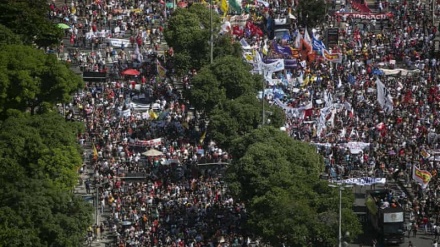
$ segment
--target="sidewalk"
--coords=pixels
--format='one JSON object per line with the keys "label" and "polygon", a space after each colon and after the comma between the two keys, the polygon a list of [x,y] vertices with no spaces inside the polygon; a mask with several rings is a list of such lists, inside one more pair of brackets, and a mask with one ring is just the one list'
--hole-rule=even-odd
{"label": "sidewalk", "polygon": [[101,214],[99,208],[96,207],[97,200],[96,189],[93,185],[91,185],[90,194],[87,193],[85,183],[88,180],[93,181],[93,169],[90,158],[92,154],[92,144],[87,140],[82,146],[84,150],[83,154],[84,156],[84,164],[86,165],[86,169],[84,171],[79,177],[83,180],[76,187],[74,192],[78,195],[83,197],[86,201],[93,205],[94,210],[93,213],[93,224],[99,225],[104,222],[105,228],[104,233],[102,236],[102,240],[98,240],[95,238],[91,246],[94,247],[99,247],[114,246],[115,242],[108,238],[110,231],[105,223],[105,222],[110,215],[109,210],[105,209],[103,214]]}

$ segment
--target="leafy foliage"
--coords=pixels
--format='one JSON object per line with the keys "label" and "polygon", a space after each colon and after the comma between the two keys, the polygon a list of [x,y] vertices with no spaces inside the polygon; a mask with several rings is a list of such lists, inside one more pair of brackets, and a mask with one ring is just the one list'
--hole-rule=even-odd
{"label": "leafy foliage", "polygon": [[57,27],[46,18],[48,15],[47,1],[43,0],[35,0],[31,1],[23,0],[2,0],[0,3],[0,9],[2,9],[2,13],[0,16],[0,22],[15,33],[20,36],[23,43],[27,45],[31,45],[35,44],[39,47],[46,47],[57,44],[59,43],[63,35],[63,31]]}
{"label": "leafy foliage", "polygon": [[313,0],[311,1],[299,1],[297,11],[299,18],[299,20],[301,24],[310,28],[314,27],[324,21],[326,13],[326,8],[327,2],[324,0]]}
{"label": "leafy foliage", "polygon": [[[229,149],[233,140],[252,131],[260,126],[262,122],[262,106],[260,101],[253,94],[246,94],[233,100],[226,100],[223,105],[219,106],[210,113],[209,133],[208,138],[216,141],[221,146],[226,149]],[[283,112],[279,108],[267,105],[265,109],[272,112],[271,120],[269,124],[276,127],[282,126],[285,120]]]}
{"label": "leafy foliage", "polygon": [[79,128],[73,122],[67,122],[59,115],[52,113],[53,114],[36,115],[32,117],[25,115],[10,117],[0,124],[2,131],[0,134],[0,154],[4,159],[17,161],[10,163],[21,166],[23,177],[39,179],[49,179],[55,182],[58,186],[70,189],[75,185],[77,176],[76,171],[82,163],[82,159],[75,138]]}
{"label": "leafy foliage", "polygon": [[215,60],[214,64],[203,67],[191,82],[191,89],[185,92],[193,106],[202,111],[208,114],[217,106],[224,104],[227,99],[235,99],[245,94],[252,94],[256,95],[256,90],[258,81],[253,80],[254,78],[250,73],[250,67],[241,60],[243,59],[230,56],[226,56]]}
{"label": "leafy foliage", "polygon": [[32,116],[27,113],[14,112],[7,119],[0,123],[1,132],[0,133],[0,180],[2,184],[0,191],[0,246],[77,246],[82,240],[87,228],[91,222],[91,209],[84,200],[73,195],[71,191],[77,180],[77,170],[82,163],[82,159],[75,137],[81,129],[76,123],[66,122],[63,117],[55,113],[50,113]]}
{"label": "leafy foliage", "polygon": [[[323,167],[322,157],[317,154],[313,146],[307,143],[296,141],[290,138],[283,132],[271,127],[263,127],[234,140],[231,148],[234,161],[227,173],[229,188],[236,198],[246,203],[250,213],[247,227],[267,242],[273,245],[289,244],[295,246],[304,246],[312,242],[314,246],[334,245],[337,241],[337,230],[338,221],[333,220],[338,208],[338,192],[328,187],[326,182],[319,180],[319,175]],[[344,210],[343,231],[349,230],[352,236],[358,235],[362,229],[355,215],[349,210]],[[350,208],[354,199],[352,193],[344,193],[343,207]]]}
{"label": "leafy foliage", "polygon": [[213,35],[213,45],[214,43],[213,54],[214,58],[230,55],[236,55],[241,56],[241,46],[234,43],[228,36],[216,36],[220,27],[220,20],[219,15],[214,12],[211,13],[209,8],[201,4],[193,4],[188,9],[177,9],[169,20],[167,27],[164,32],[165,39],[168,45],[174,49],[175,54],[172,58],[177,72],[184,73],[191,69],[197,70],[210,63],[210,48],[211,32]]}
{"label": "leafy foliage", "polygon": [[7,246],[76,246],[81,243],[86,230],[91,221],[90,207],[80,198],[61,190],[57,190],[53,185],[48,184],[48,180],[30,179],[13,182],[15,186],[10,189],[0,189],[0,224],[3,228],[0,231],[0,246]]}
{"label": "leafy foliage", "polygon": [[68,102],[71,98],[71,94],[84,85],[80,77],[74,74],[66,65],[59,62],[55,56],[45,54],[41,51],[28,46],[12,45],[6,45],[0,51],[0,114],[5,114],[6,109],[17,109],[21,111],[31,110],[32,114],[40,106],[44,103],[54,104]]}
{"label": "leafy foliage", "polygon": [[0,45],[7,45],[16,44],[20,44],[22,43],[18,35],[17,35],[5,26],[1,24],[0,25]]}

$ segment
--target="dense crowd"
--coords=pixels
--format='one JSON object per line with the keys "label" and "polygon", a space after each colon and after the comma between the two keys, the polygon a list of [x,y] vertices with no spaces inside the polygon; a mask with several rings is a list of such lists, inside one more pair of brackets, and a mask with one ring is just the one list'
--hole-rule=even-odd
{"label": "dense crowd", "polygon": [[[406,1],[401,4],[390,4],[387,9],[389,13],[387,20],[360,21],[350,18],[336,18],[334,25],[339,27],[339,44],[327,48],[333,53],[340,53],[342,58],[339,64],[317,58],[307,63],[298,63],[297,67],[274,73],[273,79],[278,79],[278,84],[269,86],[270,90],[265,95],[266,99],[284,108],[289,119],[286,128],[294,138],[311,142],[316,145],[325,158],[326,170],[330,179],[339,179],[355,176],[385,177],[404,180],[404,185],[412,181],[412,171],[417,167],[430,173],[432,178],[426,189],[417,183],[413,183],[415,197],[413,202],[412,219],[417,224],[431,227],[439,222],[435,213],[439,211],[437,174],[439,141],[438,132],[439,119],[438,74],[440,63],[436,46],[437,27],[432,21],[428,7],[431,3],[424,4],[419,1]],[[379,82],[385,86],[387,97],[390,101],[389,105],[381,105],[377,90]],[[299,33],[310,32],[311,36],[324,36],[323,32],[315,30],[307,30],[299,25],[294,27]],[[271,56],[271,52],[276,54],[275,58],[286,57],[270,45],[266,56]],[[287,40],[279,39],[277,43],[282,44]]]}
{"label": "dense crowd", "polygon": [[[246,206],[240,202],[235,202],[227,193],[227,187],[222,180],[222,165],[200,166],[199,164],[229,162],[228,154],[212,143],[208,146],[200,146],[206,124],[180,95],[170,79],[172,65],[166,63],[166,57],[158,55],[164,23],[173,9],[166,4],[147,1],[95,1],[92,5],[82,1],[73,1],[62,6],[50,5],[52,18],[58,18],[72,27],[66,32],[71,48],[65,58],[85,71],[108,72],[109,80],[104,83],[88,83],[83,93],[77,95],[67,116],[72,117],[76,105],[87,126],[87,131],[79,139],[94,142],[93,166],[94,176],[86,185],[94,184],[98,187],[101,211],[111,212],[111,217],[100,231],[110,231],[119,246],[217,246],[222,243],[231,246],[242,246],[249,243],[250,237],[241,227],[246,218]],[[284,129],[294,138],[314,143],[324,157],[327,175],[331,179],[341,179],[354,176],[387,177],[411,182],[413,165],[431,173],[433,177],[426,190],[414,182],[415,199],[412,204],[412,215],[414,222],[431,228],[439,220],[431,218],[438,210],[437,196],[438,136],[436,130],[439,124],[438,70],[440,65],[435,52],[435,37],[438,31],[427,9],[431,4],[418,1],[405,1],[401,4],[383,3],[381,11],[390,13],[385,20],[362,21],[349,16],[329,15],[323,25],[311,30],[292,18],[288,9],[294,10],[297,5],[295,1],[288,6],[286,2],[268,1],[269,7],[246,6],[250,21],[260,27],[265,35],[247,30],[236,36],[237,41],[244,37],[253,49],[263,54],[263,61],[275,58],[293,59],[276,51],[273,41],[282,46],[295,46],[295,36],[309,33],[316,39],[323,37],[328,26],[339,27],[339,44],[326,48],[331,52],[341,54],[342,60],[337,64],[320,57],[298,56],[296,65],[275,73],[271,77],[278,83],[268,83],[264,95],[265,100],[284,108],[288,119]],[[283,16],[290,19],[290,37],[268,40],[272,27],[269,20]],[[383,83],[392,98],[392,109],[385,109],[379,104],[376,91],[378,80]],[[115,46],[107,42],[109,38],[129,39],[129,43]],[[139,71],[138,76],[124,76],[121,72],[129,68]],[[357,2],[348,3],[336,12],[343,15],[350,6],[358,6]],[[57,50],[61,57],[66,52],[62,44]],[[330,107],[329,113],[323,116],[323,109]],[[190,83],[191,73],[182,82]],[[161,73],[162,63],[169,71]],[[133,181],[132,176],[143,177]],[[147,150],[155,154],[142,153]]]}

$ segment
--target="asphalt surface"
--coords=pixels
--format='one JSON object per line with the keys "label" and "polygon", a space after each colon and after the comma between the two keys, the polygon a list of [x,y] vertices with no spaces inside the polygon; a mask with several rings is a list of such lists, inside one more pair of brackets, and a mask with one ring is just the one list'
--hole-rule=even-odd
{"label": "asphalt surface", "polygon": [[[410,240],[414,247],[431,247],[434,239],[434,237],[431,233],[424,233],[423,229],[419,229],[416,238],[411,235],[410,239],[406,233],[405,243],[400,245],[393,245],[404,247],[408,246]],[[363,229],[364,233],[358,237],[357,241],[348,245],[350,247],[373,246],[374,234],[370,223],[366,219],[363,223]],[[354,206],[358,208],[365,206],[366,191],[373,188],[370,186],[357,186],[353,188],[353,192],[355,195],[355,202]],[[388,188],[396,191],[398,195],[403,193],[403,188],[399,187],[394,181],[388,181]],[[409,215],[409,210],[405,214],[405,225],[410,222]],[[391,245],[384,245],[381,243],[377,243],[375,247],[393,246]],[[380,189],[385,187],[382,185],[376,185],[375,189]],[[413,192],[409,189],[410,194]]]}

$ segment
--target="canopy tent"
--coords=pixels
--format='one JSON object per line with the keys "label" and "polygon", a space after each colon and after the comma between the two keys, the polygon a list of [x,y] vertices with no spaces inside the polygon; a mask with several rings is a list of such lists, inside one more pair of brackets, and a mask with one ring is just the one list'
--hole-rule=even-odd
{"label": "canopy tent", "polygon": [[136,76],[140,75],[140,72],[138,70],[134,69],[128,69],[124,71],[120,74],[125,75],[132,76]]}
{"label": "canopy tent", "polygon": [[159,156],[163,155],[163,153],[153,148],[141,154],[148,157],[152,157]]}

